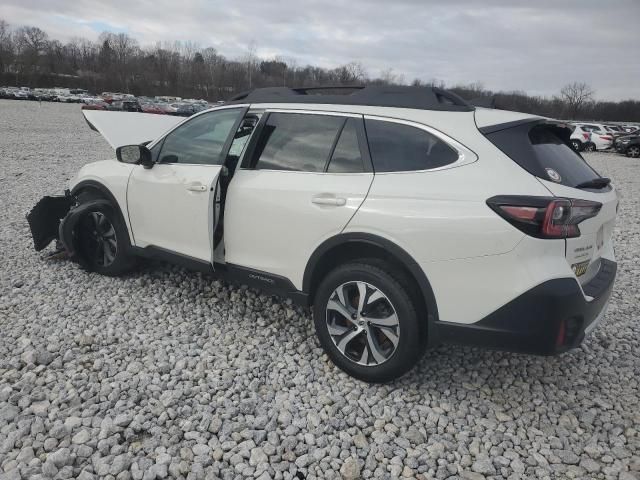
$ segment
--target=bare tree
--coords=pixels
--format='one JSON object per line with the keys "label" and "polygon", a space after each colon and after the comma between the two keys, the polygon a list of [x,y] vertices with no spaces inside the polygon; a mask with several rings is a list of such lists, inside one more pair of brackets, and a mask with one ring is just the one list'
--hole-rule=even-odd
{"label": "bare tree", "polygon": [[12,62],[13,58],[13,48],[12,35],[9,24],[5,20],[0,19],[0,73],[3,73],[8,65]]}
{"label": "bare tree", "polygon": [[[255,42],[250,42],[246,53],[235,59],[226,58],[213,48],[202,48],[195,43],[167,41],[141,48],[135,39],[125,34],[106,32],[96,41],[74,38],[64,43],[47,37],[46,32],[34,27],[13,27],[0,18],[0,85],[27,85],[33,87],[50,87],[62,85],[72,88],[88,88],[97,93],[104,91],[123,91],[136,94],[179,96],[216,100],[229,98],[233,93],[247,89],[249,82],[252,88],[266,86],[289,85],[305,87],[317,86],[367,84],[381,85],[385,83],[404,84],[405,80],[401,73],[387,68],[376,79],[369,76],[361,63],[354,62],[334,68],[297,64],[295,57],[260,58]],[[479,82],[447,87],[464,98],[493,97],[497,108],[530,113],[555,118],[581,117],[590,120],[640,122],[640,101],[593,101],[593,92],[588,85],[575,82],[562,88],[562,94],[550,98],[528,95],[522,91],[492,92]],[[417,79],[411,83],[416,86],[428,86],[445,87],[443,79]]]}
{"label": "bare tree", "polygon": [[16,33],[16,37],[19,45],[22,49],[32,54],[39,55],[44,49],[47,43],[48,37],[44,31],[36,27],[26,26],[19,28]]}
{"label": "bare tree", "polygon": [[589,85],[583,82],[575,82],[565,85],[560,92],[561,98],[566,102],[568,109],[570,118],[575,118],[584,105],[593,101],[594,91]]}
{"label": "bare tree", "polygon": [[251,89],[252,87],[252,80],[253,72],[255,68],[256,60],[256,43],[253,38],[249,43],[247,49],[246,62],[247,66],[247,70],[248,88]]}

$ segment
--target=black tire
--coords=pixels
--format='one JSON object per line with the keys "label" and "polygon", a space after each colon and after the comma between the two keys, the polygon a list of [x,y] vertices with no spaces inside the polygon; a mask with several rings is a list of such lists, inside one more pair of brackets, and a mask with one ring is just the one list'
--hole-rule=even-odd
{"label": "black tire", "polygon": [[592,152],[596,151],[596,147],[594,143],[590,142],[589,142],[584,145],[583,149],[588,152]]}
{"label": "black tire", "polygon": [[[401,272],[394,271],[391,266],[372,259],[358,261],[337,267],[322,280],[316,292],[313,310],[314,324],[321,345],[336,366],[357,379],[372,383],[389,382],[402,376],[416,364],[424,351],[426,334],[426,321],[421,320],[419,304],[412,296],[413,289]],[[349,312],[356,314],[349,319],[334,309],[328,310],[329,301],[336,302],[338,288],[342,287],[344,298],[347,305],[349,292],[363,283],[366,284],[365,303],[375,296],[378,298],[364,307],[371,307],[371,313],[356,312],[360,294],[353,297],[349,306]],[[397,320],[397,327],[381,327],[374,325],[378,320],[385,321],[393,317]],[[349,349],[353,344],[353,352],[345,347],[345,353],[337,346],[350,335],[353,339],[348,342]],[[379,359],[385,350],[387,357],[382,361],[377,361],[373,345]],[[382,310],[378,319],[372,310]],[[388,339],[396,338],[396,345]],[[343,325],[335,324],[337,318]],[[391,309],[395,315],[388,316]]]}
{"label": "black tire", "polygon": [[640,146],[638,145],[633,145],[628,147],[626,151],[626,155],[629,157],[636,158],[640,157]]}
{"label": "black tire", "polygon": [[571,144],[574,150],[578,152],[582,151],[583,147],[583,146],[582,142],[576,139],[572,139],[571,142]]}
{"label": "black tire", "polygon": [[[91,271],[107,276],[119,276],[132,270],[136,265],[136,258],[130,252],[131,248],[128,231],[116,207],[112,206],[99,205],[92,209],[80,219],[76,228],[78,253],[82,258],[81,264]],[[96,195],[90,192],[83,192],[78,197],[80,204],[97,199]],[[100,243],[102,243],[102,260],[100,256]],[[105,252],[105,247],[109,251],[109,256]],[[106,233],[111,232],[112,226],[113,235]],[[100,219],[97,223],[96,218]]]}

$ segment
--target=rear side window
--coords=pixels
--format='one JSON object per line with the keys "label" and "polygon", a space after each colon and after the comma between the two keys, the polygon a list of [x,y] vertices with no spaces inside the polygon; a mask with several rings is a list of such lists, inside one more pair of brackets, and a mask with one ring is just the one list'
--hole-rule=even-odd
{"label": "rear side window", "polygon": [[256,155],[258,159],[255,168],[262,169],[314,172],[323,172],[338,133],[344,122],[344,118],[340,117],[324,115],[281,113],[271,113],[266,122],[257,149]]}
{"label": "rear side window", "polygon": [[365,119],[365,123],[370,152],[375,172],[393,172],[426,170],[445,166],[456,162],[459,156],[455,150],[435,136],[424,130],[404,124],[370,119]]}
{"label": "rear side window", "polygon": [[569,145],[569,137],[571,133],[568,129],[547,124],[529,123],[485,134],[489,140],[513,160],[530,173],[540,178],[572,187],[600,177]]}

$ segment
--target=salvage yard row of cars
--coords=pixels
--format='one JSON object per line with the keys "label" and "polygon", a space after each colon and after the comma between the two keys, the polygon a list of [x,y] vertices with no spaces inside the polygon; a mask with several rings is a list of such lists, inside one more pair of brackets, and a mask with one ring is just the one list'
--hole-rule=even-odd
{"label": "salvage yard row of cars", "polygon": [[190,116],[213,106],[205,100],[185,99],[178,97],[148,97],[122,93],[104,92],[99,95],[92,95],[87,90],[81,89],[56,88],[50,89],[32,89],[28,87],[0,87],[0,98],[22,100],[50,101],[65,103],[81,103],[83,109],[96,110],[107,110],[137,112],[159,114],[183,116]]}
{"label": "salvage yard row of cars", "polygon": [[635,158],[640,157],[640,140],[639,142],[640,129],[640,125],[613,125],[590,122],[570,122],[575,128],[572,133],[571,138],[571,142],[574,149],[578,151],[592,151],[613,149],[617,152]]}

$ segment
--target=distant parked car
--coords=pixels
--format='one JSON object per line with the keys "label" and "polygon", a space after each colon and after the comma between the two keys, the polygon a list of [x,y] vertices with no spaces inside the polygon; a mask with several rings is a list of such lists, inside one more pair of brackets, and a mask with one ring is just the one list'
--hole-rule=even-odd
{"label": "distant parked car", "polygon": [[13,91],[14,98],[20,100],[28,100],[29,98],[29,91],[20,89],[17,89]]}
{"label": "distant parked car", "polygon": [[161,105],[153,103],[147,103],[141,105],[141,109],[143,113],[160,114],[164,114],[168,113],[165,110]]}
{"label": "distant parked car", "polygon": [[615,150],[619,153],[624,154],[630,157],[636,158],[640,157],[640,135],[630,135],[628,136],[624,136],[616,139],[615,144]]}
{"label": "distant parked car", "polygon": [[572,146],[574,150],[579,152],[584,150],[586,146],[590,144],[591,133],[584,130],[579,126],[575,126],[575,128],[571,135],[570,140]]}
{"label": "distant parked car", "polygon": [[68,94],[70,95],[58,95],[57,97],[57,101],[63,103],[81,103],[82,101],[80,96],[74,95]]}
{"label": "distant parked car", "polygon": [[34,100],[45,101],[53,101],[54,95],[45,90],[39,89],[33,91],[34,96]]}
{"label": "distant parked car", "polygon": [[591,132],[590,142],[584,146],[584,150],[589,151],[604,150],[612,147],[614,136],[603,124],[589,123],[579,123],[575,125],[579,125],[584,131]]}
{"label": "distant parked car", "polygon": [[137,100],[119,100],[117,101],[113,101],[109,106],[108,104],[107,110],[123,111],[132,112],[143,112]]}
{"label": "distant parked car", "polygon": [[94,101],[89,103],[85,103],[81,108],[81,109],[86,110],[107,110],[109,106],[109,104],[103,101]]}
{"label": "distant parked car", "polygon": [[176,111],[172,114],[174,115],[187,117],[192,115],[200,110],[198,106],[193,104],[181,104],[177,106]]}

